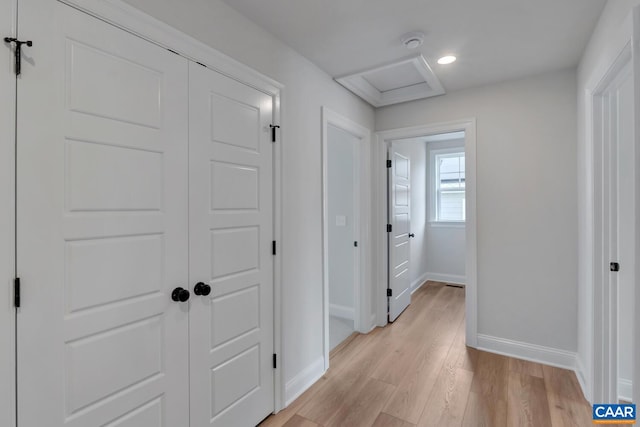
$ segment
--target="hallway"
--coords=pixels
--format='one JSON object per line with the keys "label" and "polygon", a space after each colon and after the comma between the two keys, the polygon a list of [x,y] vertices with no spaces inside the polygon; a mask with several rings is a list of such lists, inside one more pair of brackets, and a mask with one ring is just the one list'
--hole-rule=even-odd
{"label": "hallway", "polygon": [[447,286],[438,282],[429,282],[414,294],[411,305],[391,326],[376,329],[368,335],[354,335],[332,352],[329,371],[286,409],[264,421],[261,427],[284,426],[362,426],[391,427],[432,426],[582,426],[591,425],[591,408],[582,396],[579,385],[573,372],[467,348],[464,344],[464,289]]}

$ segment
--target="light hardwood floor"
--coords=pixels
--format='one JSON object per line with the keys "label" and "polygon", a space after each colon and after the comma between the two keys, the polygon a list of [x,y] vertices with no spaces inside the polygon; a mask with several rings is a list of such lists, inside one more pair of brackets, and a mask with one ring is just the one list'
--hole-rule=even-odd
{"label": "light hardwood floor", "polygon": [[592,426],[590,406],[583,398],[577,381],[573,372],[467,348],[464,344],[464,289],[449,287],[442,283],[429,282],[413,295],[412,304],[392,325],[377,329],[366,335],[356,334],[332,353],[329,369],[321,379],[283,411],[266,419],[260,427],[284,426],[288,427],[343,426],[355,427],[468,426],[500,427],[505,426]]}

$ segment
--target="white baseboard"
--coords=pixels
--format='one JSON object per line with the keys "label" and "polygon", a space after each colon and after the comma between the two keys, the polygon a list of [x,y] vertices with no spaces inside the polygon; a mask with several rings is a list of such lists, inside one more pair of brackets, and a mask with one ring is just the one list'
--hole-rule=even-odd
{"label": "white baseboard", "polygon": [[580,358],[579,354],[577,354],[576,357],[575,370],[574,370],[578,381],[583,393],[583,395],[588,402],[592,404],[591,392],[589,384],[587,380],[586,372],[583,364]]}
{"label": "white baseboard", "polygon": [[364,334],[367,334],[374,330],[377,326],[375,322],[376,318],[376,314],[374,313],[372,313],[370,317],[369,328],[368,326],[366,333]]}
{"label": "white baseboard", "polygon": [[478,349],[507,356],[571,370],[574,370],[576,365],[576,353],[558,349],[510,340],[501,338],[478,334]]}
{"label": "white baseboard", "polygon": [[426,280],[442,282],[455,284],[464,285],[466,284],[466,276],[458,275],[445,274],[428,272],[425,275]]}
{"label": "white baseboard", "polygon": [[285,390],[285,403],[284,407],[288,407],[296,399],[324,375],[325,372],[324,367],[324,357],[320,357],[292,379],[286,383]]}
{"label": "white baseboard", "polygon": [[630,402],[632,401],[633,389],[632,385],[632,381],[630,380],[619,378],[618,381],[618,398],[625,401]]}
{"label": "white baseboard", "polygon": [[332,316],[342,318],[342,319],[353,320],[355,319],[355,311],[353,307],[348,307],[335,304],[329,304],[329,314]]}
{"label": "white baseboard", "polygon": [[422,287],[422,285],[427,281],[427,277],[428,273],[424,272],[426,273],[423,274],[411,284],[411,292],[412,294]]}

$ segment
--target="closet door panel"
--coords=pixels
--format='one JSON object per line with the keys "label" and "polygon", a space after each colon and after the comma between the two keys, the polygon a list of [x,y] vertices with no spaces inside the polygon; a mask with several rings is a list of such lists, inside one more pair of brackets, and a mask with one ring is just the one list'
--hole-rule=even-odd
{"label": "closet door panel", "polygon": [[18,85],[18,271],[22,280],[22,305],[18,314],[18,413],[21,427],[64,426],[100,426],[175,427],[188,425],[188,302],[174,302],[170,295],[177,286],[188,288],[188,171],[188,62],[172,53],[57,1],[24,1],[20,11],[20,27],[24,36],[34,40],[34,46],[26,49],[22,75]]}
{"label": "closet door panel", "polygon": [[269,125],[272,119],[272,98],[266,94],[196,64],[190,64],[190,139],[189,152],[190,280],[193,290],[196,283],[201,282],[212,289],[209,295],[193,295],[190,314],[191,382],[191,425],[234,426],[255,425],[274,410],[274,391],[272,359],[273,347],[273,257],[271,250],[273,231],[272,147]]}

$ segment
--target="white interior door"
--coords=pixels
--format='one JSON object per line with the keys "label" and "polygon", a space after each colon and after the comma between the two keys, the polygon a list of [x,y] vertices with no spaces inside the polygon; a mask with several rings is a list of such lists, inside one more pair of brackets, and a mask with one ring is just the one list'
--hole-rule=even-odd
{"label": "white interior door", "polygon": [[620,271],[610,273],[612,284],[616,284],[618,293],[617,310],[618,319],[617,324],[618,335],[617,344],[617,398],[633,402],[632,391],[633,361],[633,326],[635,273],[634,269],[635,251],[635,183],[633,178],[634,168],[634,141],[633,131],[634,121],[632,68],[630,62],[620,73],[610,89],[609,97],[612,123],[611,134],[611,188],[612,192],[611,203],[611,261],[617,261],[620,265]]}
{"label": "white interior door", "polygon": [[410,243],[409,239],[410,221],[410,159],[396,151],[392,144],[389,155],[391,160],[391,167],[389,171],[389,220],[392,227],[389,237],[389,288],[391,292],[389,299],[389,321],[393,322],[406,308],[410,303],[411,298],[409,273],[410,263]]}
{"label": "white interior door", "polygon": [[188,286],[187,150],[188,126],[188,62],[178,56],[57,1],[22,1],[19,26],[23,37],[33,40],[33,47],[24,49],[23,73],[18,85],[18,248],[18,273],[22,279],[22,305],[17,316],[18,376],[18,412],[20,427],[71,426],[183,427],[188,425],[188,303],[171,301],[172,288]]}
{"label": "white interior door", "polygon": [[210,295],[195,295],[191,303],[190,323],[191,373],[191,422],[193,426],[253,426],[274,410],[273,330],[273,258],[272,251],[273,229],[272,146],[269,128],[272,118],[272,97],[199,65],[190,64],[190,148],[189,152],[190,234],[190,280],[193,292],[196,283],[210,287]]}

